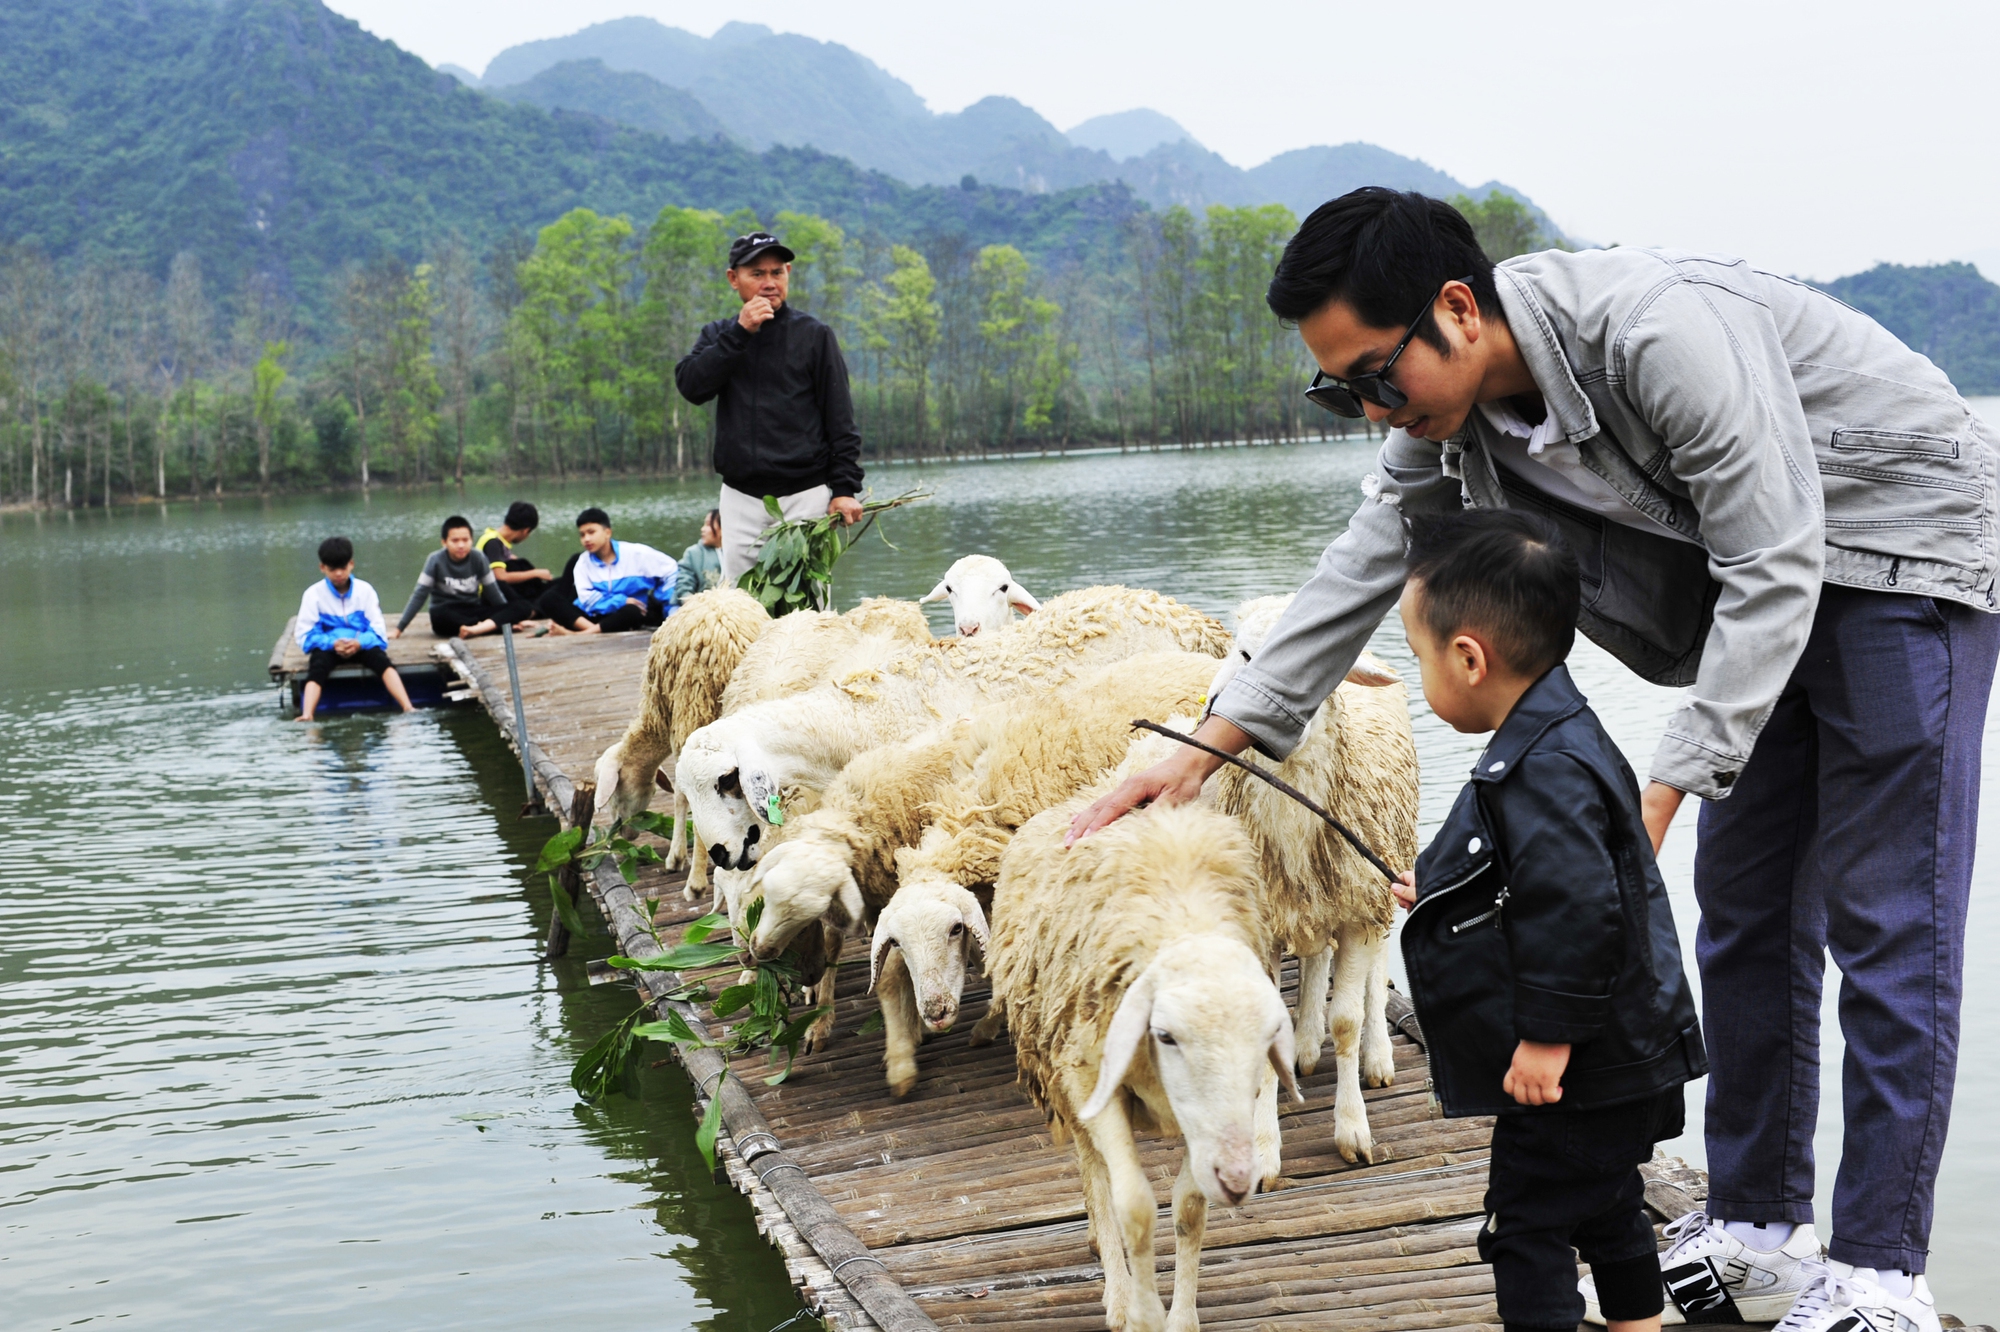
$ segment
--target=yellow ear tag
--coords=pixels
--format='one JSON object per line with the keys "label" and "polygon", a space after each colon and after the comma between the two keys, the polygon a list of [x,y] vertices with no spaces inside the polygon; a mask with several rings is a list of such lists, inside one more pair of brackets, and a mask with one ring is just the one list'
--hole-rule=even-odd
{"label": "yellow ear tag", "polygon": [[779,794],[773,793],[767,797],[766,806],[767,822],[773,826],[782,826],[784,822]]}

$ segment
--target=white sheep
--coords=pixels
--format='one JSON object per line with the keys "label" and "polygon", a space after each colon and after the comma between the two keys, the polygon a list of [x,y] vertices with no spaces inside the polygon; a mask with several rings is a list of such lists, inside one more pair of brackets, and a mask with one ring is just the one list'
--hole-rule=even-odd
{"label": "white sheep", "polygon": [[[1278,1173],[1277,1091],[1280,1084],[1296,1099],[1291,1023],[1268,967],[1275,947],[1252,846],[1235,819],[1200,804],[1138,811],[1066,850],[1062,843],[1080,798],[1038,815],[1019,830],[1003,856],[993,907],[989,970],[1010,1014],[1021,1083],[1046,1115],[1056,1141],[1073,1136],[1091,1231],[1104,1267],[1107,1323],[1126,1332],[1195,1329],[1200,1254],[1209,1202],[1233,1206]],[[1171,1322],[1158,1296],[1154,1274],[1155,1199],[1133,1137],[1145,1130],[1183,1137],[1186,1151],[1172,1191],[1176,1257]]]}
{"label": "white sheep", "polygon": [[1040,602],[1019,583],[1004,564],[991,556],[971,555],[957,559],[930,593],[920,599],[920,605],[947,599],[952,607],[956,632],[965,639],[986,631],[1001,629],[1012,622],[1015,608],[1027,614],[1040,609]]}
{"label": "white sheep", "polygon": [[1110,662],[1153,650],[1200,651],[1219,658],[1229,645],[1226,630],[1207,616],[1157,593],[1103,586],[1064,594],[1024,621],[994,634],[917,645],[866,637],[825,684],[796,696],[751,705],[689,735],[676,768],[676,787],[688,800],[700,844],[715,865],[747,869],[760,855],[773,810],[785,819],[808,812],[846,763],[865,749],[908,737],[944,718],[1063,684]]}

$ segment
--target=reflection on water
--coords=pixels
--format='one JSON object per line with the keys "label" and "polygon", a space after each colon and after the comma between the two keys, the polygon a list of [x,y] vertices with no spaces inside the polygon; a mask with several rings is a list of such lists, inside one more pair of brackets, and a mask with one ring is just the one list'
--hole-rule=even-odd
{"label": "reflection on water", "polygon": [[[0,520],[0,978],[0,1284],[11,1329],[128,1319],[147,1327],[212,1327],[221,1315],[291,1317],[308,1325],[542,1327],[565,1313],[763,1332],[794,1308],[777,1259],[752,1232],[746,1203],[709,1182],[693,1149],[689,1089],[673,1069],[643,1071],[635,1098],[582,1108],[567,1087],[567,1062],[631,1002],[625,990],[584,985],[580,961],[608,951],[599,938],[551,970],[531,961],[546,919],[546,894],[523,873],[547,827],[516,821],[518,767],[479,713],[349,717],[308,728],[282,722],[260,678],[273,636],[310,578],[318,539],[344,532],[393,616],[449,510],[485,524],[517,491],[472,490]],[[1097,581],[1156,587],[1220,615],[1242,599],[1296,586],[1357,502],[1373,449],[1361,444],[884,468],[871,477],[879,494],[927,481],[938,500],[888,519],[895,551],[871,537],[841,565],[838,597],[922,595],[957,554],[999,554],[1038,597]],[[1978,1273],[2000,1257],[1978,1200],[2000,1189],[2000,1080],[1991,1073],[2000,991],[1978,967],[1969,977],[1960,1106],[1945,1164],[1933,1281],[1946,1308],[1991,1315]],[[554,566],[572,549],[566,517],[590,502],[610,507],[619,535],[680,553],[714,499],[710,482],[518,487],[548,518],[525,552]],[[1579,681],[1640,772],[1676,695],[1638,682],[1587,645],[1573,663]],[[1449,732],[1417,708],[1426,828],[1442,817],[1481,741]],[[1664,858],[1683,935],[1692,933],[1690,803]],[[2000,951],[1982,866],[1969,956]],[[1829,1074],[1822,1139],[1824,1197],[1837,1159],[1837,1079]],[[1416,679],[1393,621],[1374,647]]]}

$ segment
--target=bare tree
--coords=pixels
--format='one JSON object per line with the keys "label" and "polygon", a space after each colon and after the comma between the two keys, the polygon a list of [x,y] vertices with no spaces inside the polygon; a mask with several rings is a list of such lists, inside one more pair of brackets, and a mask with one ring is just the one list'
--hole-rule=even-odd
{"label": "bare tree", "polygon": [[[165,316],[170,348],[169,359],[163,363],[163,371],[170,384],[178,384],[189,438],[190,495],[199,494],[200,427],[195,402],[199,375],[206,369],[213,353],[213,310],[206,295],[199,260],[190,252],[182,251],[171,262],[165,296]],[[156,446],[161,452],[159,468],[161,498],[165,496],[163,451],[166,443],[163,437]]]}
{"label": "bare tree", "polygon": [[474,263],[463,238],[454,232],[442,247],[433,265],[436,277],[436,315],[434,325],[439,344],[439,359],[446,402],[455,434],[456,454],[453,472],[455,482],[463,485],[470,395],[475,362],[482,339],[482,306],[477,289]]}
{"label": "bare tree", "polygon": [[[128,494],[136,499],[139,489],[134,456],[135,406],[159,357],[159,295],[156,283],[143,271],[123,270],[113,275],[108,288],[110,342],[109,355],[110,377],[122,410],[124,474]],[[110,503],[107,479],[106,504]]]}
{"label": "bare tree", "polygon": [[24,247],[15,250],[0,273],[0,335],[18,387],[19,404],[30,430],[28,499],[32,507],[43,507],[47,501],[42,481],[48,465],[42,394],[51,372],[50,346],[55,323],[55,284],[53,270],[46,257],[37,250]]}

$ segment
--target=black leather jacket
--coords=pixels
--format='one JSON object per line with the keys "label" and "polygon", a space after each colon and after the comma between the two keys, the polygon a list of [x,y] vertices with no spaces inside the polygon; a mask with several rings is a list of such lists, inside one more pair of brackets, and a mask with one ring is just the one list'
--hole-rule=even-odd
{"label": "black leather jacket", "polygon": [[[1663,882],[1642,820],[1638,782],[1560,663],[1529,688],[1495,734],[1437,835],[1414,867],[1419,897],[1403,927],[1402,944],[1415,1008],[1425,1034],[1435,1091],[1448,1116],[1583,1110],[1631,1101],[1683,1084],[1707,1072],[1700,1030]],[[1522,1107],[1501,1089],[1520,1040],[1572,1045],[1561,1101],[1550,1107]]]}

